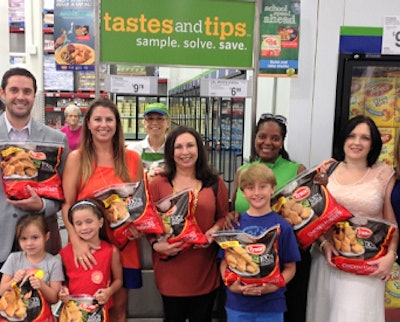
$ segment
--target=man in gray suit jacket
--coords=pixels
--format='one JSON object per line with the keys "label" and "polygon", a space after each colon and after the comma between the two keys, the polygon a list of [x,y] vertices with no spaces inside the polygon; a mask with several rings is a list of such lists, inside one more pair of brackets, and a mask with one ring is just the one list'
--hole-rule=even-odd
{"label": "man in gray suit jacket", "polygon": [[[68,144],[65,134],[58,131],[36,121],[31,116],[31,111],[34,104],[37,88],[35,77],[27,70],[23,68],[12,68],[6,72],[3,76],[1,84],[0,95],[4,101],[6,106],[5,112],[0,117],[0,145],[12,142],[23,142],[48,143],[64,147],[61,158],[61,162],[58,169],[61,176],[68,152]],[[48,245],[48,251],[54,254],[60,250],[61,242],[57,219],[57,211],[60,210],[61,202],[49,199],[39,197],[35,190],[29,186],[26,187],[30,194],[30,198],[19,200],[11,200],[6,197],[3,186],[4,185],[0,185],[0,234],[1,238],[0,257],[0,269],[15,245],[15,228],[17,220],[22,216],[31,213],[41,213],[45,216],[50,228],[50,239]]]}

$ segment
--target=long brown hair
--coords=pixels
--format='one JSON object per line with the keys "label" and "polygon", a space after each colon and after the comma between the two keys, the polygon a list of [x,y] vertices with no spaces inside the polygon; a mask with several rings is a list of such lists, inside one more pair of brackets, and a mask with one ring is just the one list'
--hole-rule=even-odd
{"label": "long brown hair", "polygon": [[174,157],[175,142],[178,136],[187,133],[191,135],[195,138],[197,145],[198,152],[198,156],[197,160],[195,164],[195,171],[196,179],[201,180],[204,187],[212,186],[214,184],[218,181],[218,173],[216,169],[209,164],[206,151],[201,135],[194,129],[189,127],[183,126],[178,126],[171,131],[168,135],[166,139],[164,151],[165,165],[165,171],[163,174],[171,183],[174,178],[177,170],[175,162]]}
{"label": "long brown hair", "polygon": [[109,98],[97,98],[91,102],[84,116],[84,121],[82,127],[82,139],[80,148],[82,169],[82,176],[83,184],[85,185],[94,171],[93,166],[96,166],[98,160],[96,156],[92,135],[88,127],[88,123],[95,108],[101,106],[110,109],[116,118],[116,131],[112,140],[113,148],[115,174],[124,181],[128,183],[132,179],[129,174],[125,156],[125,142],[119,112],[115,104]]}

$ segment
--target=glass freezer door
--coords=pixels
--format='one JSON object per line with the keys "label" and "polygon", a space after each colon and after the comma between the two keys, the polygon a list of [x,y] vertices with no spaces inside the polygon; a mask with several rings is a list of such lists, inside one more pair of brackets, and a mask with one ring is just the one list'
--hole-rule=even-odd
{"label": "glass freezer door", "polygon": [[348,55],[340,55],[337,86],[334,145],[337,141],[341,129],[346,120],[357,115],[365,115],[374,120],[381,133],[383,144],[380,160],[390,165],[394,165],[394,142],[397,130],[400,125],[400,57],[391,55],[370,55],[350,54]]}

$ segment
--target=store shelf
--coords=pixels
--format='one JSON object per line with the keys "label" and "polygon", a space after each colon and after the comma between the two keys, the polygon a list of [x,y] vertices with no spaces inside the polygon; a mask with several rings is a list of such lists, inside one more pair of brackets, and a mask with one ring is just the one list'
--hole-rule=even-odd
{"label": "store shelf", "polygon": [[[64,112],[65,108],[66,108],[65,106],[61,107],[51,106],[46,106],[44,107],[45,111],[50,112]],[[82,113],[86,112],[87,107],[82,107],[80,108],[82,112]]]}
{"label": "store shelf", "polygon": [[43,33],[46,34],[54,34],[54,27],[43,27]]}
{"label": "store shelf", "polygon": [[23,27],[11,27],[10,25],[9,30],[9,32],[12,33],[21,33],[21,34],[25,32],[25,28]]}
{"label": "store shelf", "polygon": [[[91,98],[95,98],[96,96],[97,95],[93,92],[45,92],[44,95],[45,97],[66,98],[84,98],[86,99]],[[108,94],[104,92],[103,92],[99,94],[102,97],[108,97]]]}

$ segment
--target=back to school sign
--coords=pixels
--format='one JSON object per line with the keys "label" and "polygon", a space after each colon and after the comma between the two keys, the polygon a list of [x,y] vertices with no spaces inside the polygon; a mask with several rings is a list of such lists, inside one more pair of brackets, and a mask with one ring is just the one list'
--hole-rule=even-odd
{"label": "back to school sign", "polygon": [[254,2],[247,2],[227,0],[102,0],[100,17],[101,23],[100,41],[101,45],[100,52],[101,62],[129,62],[142,64],[221,67],[252,68],[253,48],[254,14],[255,6]]}

